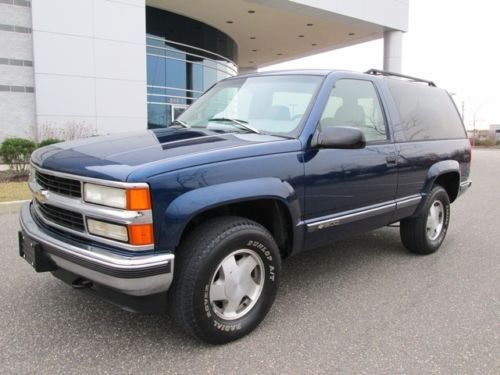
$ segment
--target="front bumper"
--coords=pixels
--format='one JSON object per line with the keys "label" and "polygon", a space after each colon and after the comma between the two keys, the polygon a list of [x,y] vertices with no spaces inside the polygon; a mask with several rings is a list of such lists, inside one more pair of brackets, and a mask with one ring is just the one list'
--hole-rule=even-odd
{"label": "front bumper", "polygon": [[64,237],[46,229],[38,224],[32,215],[30,201],[21,206],[20,223],[22,234],[37,242],[46,256],[60,269],[67,271],[100,285],[128,295],[137,296],[145,296],[167,291],[173,279],[174,261],[174,254],[157,254],[126,256],[115,254],[95,246],[93,246]]}

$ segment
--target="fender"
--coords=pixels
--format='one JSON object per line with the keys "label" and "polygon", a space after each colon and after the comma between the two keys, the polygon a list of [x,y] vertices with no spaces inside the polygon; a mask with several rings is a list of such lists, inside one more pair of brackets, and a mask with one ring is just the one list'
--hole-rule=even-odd
{"label": "fender", "polygon": [[290,184],[277,178],[268,177],[224,183],[195,189],[181,195],[171,202],[166,210],[161,231],[161,237],[167,240],[166,245],[170,248],[176,248],[179,244],[183,232],[188,223],[197,215],[205,211],[228,204],[259,199],[275,199],[283,202],[288,209],[294,230],[294,243],[301,243],[301,235],[300,228],[296,224],[300,222],[301,212],[299,198]]}
{"label": "fender", "polygon": [[[426,198],[429,194],[431,190],[436,179],[440,176],[447,173],[453,172],[458,173],[460,182],[460,171],[459,162],[455,160],[444,160],[436,163],[432,165],[429,169],[427,173],[426,180],[423,188],[421,192],[423,199],[422,199],[412,217],[418,216],[421,212],[426,202]],[[457,190],[460,188],[457,186]]]}

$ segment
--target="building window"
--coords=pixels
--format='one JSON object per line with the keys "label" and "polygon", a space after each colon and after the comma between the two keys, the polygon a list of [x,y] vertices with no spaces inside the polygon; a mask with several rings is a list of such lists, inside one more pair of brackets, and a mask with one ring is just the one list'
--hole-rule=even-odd
{"label": "building window", "polygon": [[147,47],[147,92],[148,114],[148,128],[168,127],[172,121],[184,109],[194,101],[206,90],[219,80],[233,76],[237,74],[237,66],[234,60],[237,51],[235,42],[226,35],[210,26],[185,17],[147,6],[147,15],[146,19],[147,31],[146,41]]}

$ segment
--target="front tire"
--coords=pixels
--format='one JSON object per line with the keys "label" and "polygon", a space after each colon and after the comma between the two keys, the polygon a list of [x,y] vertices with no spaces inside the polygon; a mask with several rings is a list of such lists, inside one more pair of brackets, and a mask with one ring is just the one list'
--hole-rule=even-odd
{"label": "front tire", "polygon": [[438,250],[445,238],[450,220],[450,204],[448,195],[446,191],[443,187],[436,185],[431,191],[421,212],[417,217],[404,219],[400,223],[400,234],[403,245],[412,252],[419,254],[431,254]]}
{"label": "front tire", "polygon": [[176,252],[176,264],[174,280],[168,294],[170,308],[175,319],[184,330],[194,336],[211,343],[220,344],[238,339],[255,329],[264,318],[269,310],[277,293],[281,262],[279,249],[270,233],[256,222],[241,217],[220,217],[208,221],[197,228],[189,235]]}

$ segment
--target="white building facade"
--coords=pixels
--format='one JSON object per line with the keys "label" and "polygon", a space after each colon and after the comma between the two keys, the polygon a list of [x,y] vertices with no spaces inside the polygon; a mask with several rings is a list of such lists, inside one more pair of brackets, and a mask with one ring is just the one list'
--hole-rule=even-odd
{"label": "white building facade", "polygon": [[496,142],[500,142],[500,124],[491,124],[490,127],[489,132],[490,130],[490,138]]}
{"label": "white building facade", "polygon": [[190,104],[215,82],[224,78],[295,58],[344,47],[384,37],[383,61],[385,70],[399,72],[401,68],[402,34],[407,31],[408,15],[408,0],[402,0],[146,0],[0,0],[0,140],[10,136],[45,138],[61,134],[61,128],[90,135],[168,126],[177,113]]}

